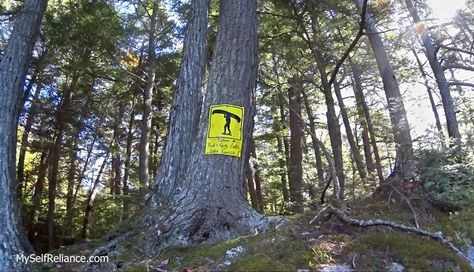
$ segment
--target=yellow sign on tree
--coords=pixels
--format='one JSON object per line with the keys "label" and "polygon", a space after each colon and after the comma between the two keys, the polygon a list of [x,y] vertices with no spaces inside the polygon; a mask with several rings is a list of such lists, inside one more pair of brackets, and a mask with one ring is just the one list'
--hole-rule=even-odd
{"label": "yellow sign on tree", "polygon": [[211,105],[209,112],[209,122],[206,143],[205,154],[217,154],[240,157],[241,155],[243,137],[244,113],[244,108],[239,106],[223,104],[219,105]]}

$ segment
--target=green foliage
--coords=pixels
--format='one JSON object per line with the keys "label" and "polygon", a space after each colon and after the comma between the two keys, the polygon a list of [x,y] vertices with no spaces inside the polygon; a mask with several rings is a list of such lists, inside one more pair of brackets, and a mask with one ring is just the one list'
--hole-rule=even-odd
{"label": "green foliage", "polygon": [[472,185],[474,182],[474,165],[471,154],[459,154],[459,150],[439,150],[431,149],[420,151],[419,158],[419,164],[418,168],[420,177],[423,183],[424,188],[430,197],[437,201],[443,201],[448,205],[452,205],[454,209],[464,207],[474,200],[474,189]]}

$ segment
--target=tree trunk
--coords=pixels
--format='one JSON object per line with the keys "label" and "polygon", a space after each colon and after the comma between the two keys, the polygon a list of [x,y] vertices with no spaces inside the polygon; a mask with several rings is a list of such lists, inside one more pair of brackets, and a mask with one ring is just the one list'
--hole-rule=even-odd
{"label": "tree trunk", "polygon": [[67,186],[66,209],[66,223],[64,226],[66,236],[67,235],[72,235],[72,216],[67,216],[73,214],[73,201],[74,191],[76,180],[76,174],[77,168],[76,163],[78,158],[77,154],[78,140],[79,136],[79,132],[77,132],[75,137],[74,137],[70,155],[69,169],[67,179]]}
{"label": "tree trunk", "polygon": [[38,175],[37,180],[34,186],[34,190],[32,198],[32,207],[29,215],[28,226],[28,237],[30,241],[35,241],[37,234],[35,229],[38,222],[39,216],[39,211],[41,207],[41,200],[44,188],[44,186],[47,170],[49,163],[49,159],[51,148],[49,147],[42,151],[42,153],[40,158],[40,162],[38,166]]}
{"label": "tree trunk", "polygon": [[153,5],[153,9],[150,21],[150,26],[148,36],[148,56],[147,79],[146,85],[143,91],[143,105],[142,128],[139,149],[139,172],[140,194],[141,198],[144,200],[146,192],[147,192],[149,175],[149,156],[150,134],[152,122],[151,110],[152,104],[152,94],[155,83],[156,67],[157,63],[155,49],[156,51],[156,32],[159,4],[159,0],[154,0]]}
{"label": "tree trunk", "polygon": [[[123,194],[124,196],[128,196],[129,194],[128,182],[130,174],[131,166],[132,149],[133,139],[133,128],[135,116],[135,100],[133,100],[132,103],[130,117],[128,124],[126,144],[126,155],[124,165],[124,172],[122,188]],[[124,220],[129,217],[129,200],[124,198],[122,217],[123,221]]]}
{"label": "tree trunk", "polygon": [[25,0],[22,9],[16,14],[10,38],[6,47],[0,63],[0,207],[0,219],[0,252],[0,271],[20,271],[28,269],[24,263],[15,261],[15,255],[24,253],[27,245],[23,238],[17,202],[15,173],[16,161],[16,135],[20,100],[25,78],[31,58],[33,48],[47,3],[47,0]]}
{"label": "tree trunk", "polygon": [[77,76],[74,77],[72,85],[66,88],[63,96],[63,100],[57,113],[56,124],[57,130],[51,154],[49,179],[48,188],[48,209],[47,222],[48,244],[48,248],[51,250],[54,246],[54,219],[56,204],[55,206],[57,192],[59,168],[62,147],[66,123],[66,119],[69,115],[69,109],[72,96],[71,90],[77,81]]}
{"label": "tree trunk", "polygon": [[316,137],[316,129],[315,118],[311,106],[309,102],[308,97],[304,89],[302,89],[302,94],[307,116],[309,120],[310,134],[312,141],[312,147],[314,152],[315,158],[315,164],[317,172],[319,186],[322,188],[324,185],[324,171],[323,167],[321,150]]}
{"label": "tree trunk", "polygon": [[[357,109],[357,113],[358,121],[361,127],[362,131],[362,139],[364,151],[365,159],[367,167],[367,173],[372,174],[375,169],[378,169],[374,162],[372,158],[371,142],[370,142],[368,125],[367,116],[370,120],[370,115],[363,109],[367,108],[365,103],[365,99],[363,94],[361,78],[361,73],[357,66],[350,59],[351,70],[352,68],[354,78],[357,77],[353,82],[353,88],[356,101]],[[383,174],[379,178],[382,183],[383,180]],[[377,174],[382,174],[382,172],[377,171]],[[377,152],[378,155],[378,149]]]}
{"label": "tree trunk", "polygon": [[87,195],[86,200],[85,202],[86,206],[84,213],[84,217],[82,229],[82,238],[84,239],[88,239],[89,235],[91,218],[93,209],[94,202],[96,194],[96,189],[100,181],[100,179],[108,159],[110,152],[110,150],[114,141],[112,138],[112,141],[107,150],[103,161],[95,180]]}
{"label": "tree trunk", "polygon": [[[365,28],[368,34],[369,41],[372,48],[383,83],[388,106],[394,140],[396,145],[396,164],[394,170],[394,174],[403,178],[412,178],[414,174],[414,156],[412,146],[412,142],[409,125],[404,104],[394,72],[379,32],[376,28],[375,20],[371,14],[367,13],[366,17]],[[363,0],[355,0],[358,9],[362,11]]]}
{"label": "tree trunk", "polygon": [[364,164],[363,160],[357,145],[352,130],[347,112],[341,93],[339,83],[335,81],[334,85],[334,89],[338,102],[346,132],[346,135],[350,146],[351,152],[353,155],[353,159],[356,165],[357,170],[362,181],[364,182],[367,177],[367,172],[365,171],[366,167]]}
{"label": "tree trunk", "polygon": [[425,50],[425,54],[433,71],[438,87],[439,88],[443,106],[445,113],[448,131],[448,135],[452,141],[452,145],[458,146],[460,143],[461,137],[458,126],[455,107],[450,93],[449,86],[445,76],[444,71],[436,55],[437,53],[437,49],[431,37],[428,29],[423,25],[411,0],[405,0],[409,12],[416,26],[420,28],[420,33],[418,33]]}
{"label": "tree trunk", "polygon": [[29,134],[36,116],[37,106],[39,95],[41,91],[41,87],[37,86],[35,93],[32,99],[31,105],[22,135],[19,156],[17,166],[17,181],[18,187],[17,191],[18,199],[20,202],[22,198],[22,190],[24,186],[24,173],[25,161],[26,153],[28,145]]}
{"label": "tree trunk", "polygon": [[290,141],[291,145],[290,150],[289,186],[290,199],[291,203],[290,210],[294,212],[303,212],[303,197],[302,193],[303,179],[302,161],[303,157],[302,151],[303,147],[303,126],[301,118],[301,95],[302,83],[299,79],[293,78],[289,80],[290,87],[289,92],[289,100],[290,132]]}
{"label": "tree trunk", "polygon": [[257,161],[257,156],[255,148],[255,144],[252,139],[251,148],[251,153],[255,160],[253,163],[254,173],[254,179],[257,198],[259,205],[259,209],[256,210],[260,212],[261,213],[265,212],[264,211],[264,202],[262,190],[262,184],[260,166]]}
{"label": "tree trunk", "polygon": [[[161,233],[161,237],[149,240],[149,250],[153,250],[161,246],[170,244],[189,245],[205,241],[215,242],[253,233],[258,229],[266,229],[267,221],[247,204],[242,194],[245,175],[245,167],[248,160],[250,143],[252,138],[253,120],[255,109],[254,91],[256,83],[257,61],[257,8],[255,0],[222,0],[220,4],[220,12],[216,45],[206,94],[203,103],[203,112],[197,125],[198,133],[193,143],[192,154],[180,192],[174,195],[170,206],[157,217],[152,214],[144,218],[149,233]],[[227,104],[243,106],[244,110],[242,125],[243,145],[240,157],[205,154],[205,147],[210,105]],[[172,122],[171,131],[181,124]],[[192,118],[186,122],[195,122]]]}
{"label": "tree trunk", "polygon": [[252,163],[251,159],[249,156],[248,166],[247,164],[246,171],[246,176],[248,192],[250,196],[250,201],[252,208],[258,211],[259,211],[260,204],[258,200],[256,189],[255,180],[255,170]]}
{"label": "tree trunk", "polygon": [[193,0],[191,4],[191,18],[186,28],[183,44],[183,57],[179,76],[177,80],[177,87],[173,97],[170,116],[170,126],[159,169],[150,203],[152,207],[171,201],[172,196],[182,188],[182,183],[189,160],[191,156],[193,139],[197,136],[198,126],[201,110],[203,81],[205,76],[205,70],[207,62],[207,51],[208,11],[210,0]]}
{"label": "tree trunk", "polygon": [[433,95],[431,87],[429,86],[429,82],[428,77],[418,56],[418,55],[413,47],[411,51],[414,55],[417,62],[420,73],[421,73],[424,80],[431,107],[435,118],[435,123],[439,134],[441,145],[443,148],[445,145],[445,139],[444,134],[439,115]]}
{"label": "tree trunk", "polygon": [[[377,143],[375,132],[372,121],[369,108],[366,102],[362,87],[361,72],[359,68],[354,64],[352,66],[352,70],[354,78],[354,86],[353,88],[356,100],[358,105],[360,105],[360,112],[361,110],[365,121],[366,121],[368,133],[370,137],[370,144],[372,148],[372,151],[374,155],[375,167],[380,184],[384,183],[384,177],[378,148]],[[366,147],[366,152],[371,149]]]}

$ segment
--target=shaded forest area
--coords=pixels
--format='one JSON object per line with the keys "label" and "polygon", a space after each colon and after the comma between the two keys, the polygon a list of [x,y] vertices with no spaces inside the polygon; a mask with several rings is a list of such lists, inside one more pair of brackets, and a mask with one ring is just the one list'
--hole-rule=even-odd
{"label": "shaded forest area", "polygon": [[[191,269],[196,270],[284,271],[300,269],[332,271],[373,270],[401,271],[408,270],[465,271],[474,267],[474,0],[442,0],[220,0],[92,0],[2,0],[0,10],[0,218],[0,270],[104,271],[130,269],[159,271]],[[18,260],[17,254],[51,254],[110,256],[106,264],[26,264]]]}

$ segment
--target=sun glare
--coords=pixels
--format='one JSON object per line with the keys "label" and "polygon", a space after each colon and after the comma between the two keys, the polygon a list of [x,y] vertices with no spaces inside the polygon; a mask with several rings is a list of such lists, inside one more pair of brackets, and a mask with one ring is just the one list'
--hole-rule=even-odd
{"label": "sun glare", "polygon": [[453,17],[458,10],[465,8],[466,2],[466,0],[427,0],[428,4],[432,9],[433,12],[432,16],[437,19],[448,19]]}

